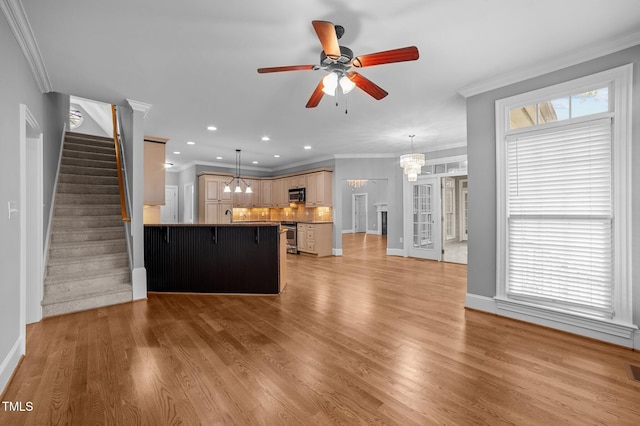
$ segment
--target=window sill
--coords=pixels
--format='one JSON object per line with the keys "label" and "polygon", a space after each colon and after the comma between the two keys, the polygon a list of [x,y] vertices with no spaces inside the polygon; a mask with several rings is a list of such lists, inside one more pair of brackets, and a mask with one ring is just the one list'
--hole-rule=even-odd
{"label": "window sill", "polygon": [[638,330],[638,326],[631,324],[626,324],[559,311],[548,307],[540,306],[525,302],[495,297],[493,300],[496,304],[495,313],[499,315],[537,324],[600,340],[619,345],[634,348],[634,335]]}

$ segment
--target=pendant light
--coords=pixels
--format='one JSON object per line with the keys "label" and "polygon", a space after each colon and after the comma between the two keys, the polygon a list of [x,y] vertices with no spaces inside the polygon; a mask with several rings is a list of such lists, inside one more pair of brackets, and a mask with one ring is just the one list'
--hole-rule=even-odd
{"label": "pendant light", "polygon": [[404,170],[404,174],[407,175],[407,180],[410,182],[417,181],[418,174],[421,174],[421,168],[425,163],[425,155],[421,153],[413,153],[413,139],[415,135],[408,135],[411,139],[411,154],[405,154],[400,157],[400,165]]}
{"label": "pendant light", "polygon": [[245,184],[246,188],[244,192],[248,194],[254,193],[253,192],[250,185],[245,180],[240,177],[241,173],[241,150],[236,148],[236,173],[234,177],[230,181],[225,184],[223,192],[227,193],[231,192],[231,185],[235,180],[236,184],[233,192],[238,193],[242,193],[241,182]]}

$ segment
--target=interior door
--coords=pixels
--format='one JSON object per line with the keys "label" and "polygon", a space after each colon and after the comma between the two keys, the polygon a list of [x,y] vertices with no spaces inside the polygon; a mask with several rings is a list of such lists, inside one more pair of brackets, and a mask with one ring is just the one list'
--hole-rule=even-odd
{"label": "interior door", "polygon": [[441,260],[441,245],[440,190],[439,178],[422,178],[415,182],[409,182],[408,192],[405,196],[405,204],[410,215],[408,228],[405,229],[406,247],[409,256],[427,259]]}
{"label": "interior door", "polygon": [[165,186],[165,205],[160,206],[161,223],[165,223],[170,224],[178,222],[178,201],[177,186]]}

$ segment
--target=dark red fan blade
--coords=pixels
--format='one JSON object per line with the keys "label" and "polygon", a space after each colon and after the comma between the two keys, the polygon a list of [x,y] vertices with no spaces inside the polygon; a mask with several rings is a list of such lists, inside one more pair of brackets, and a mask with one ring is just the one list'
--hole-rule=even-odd
{"label": "dark red fan blade", "polygon": [[324,86],[323,81],[321,80],[311,96],[309,100],[306,105],[306,108],[313,108],[317,106],[322,98],[324,94],[323,90]]}
{"label": "dark red fan blade", "polygon": [[365,67],[383,64],[417,60],[419,57],[418,47],[412,46],[403,48],[374,53],[356,57],[352,60],[352,65],[356,67]]}
{"label": "dark red fan blade", "polygon": [[335,60],[341,57],[340,49],[334,25],[333,23],[326,21],[321,21],[313,20],[312,24],[317,34],[322,46],[324,53],[331,59]]}
{"label": "dark red fan blade", "polygon": [[314,65],[295,65],[293,66],[287,66],[273,67],[261,68],[257,69],[258,73],[268,73],[288,71],[309,70],[313,70]]}
{"label": "dark red fan blade", "polygon": [[377,100],[379,100],[387,96],[389,92],[387,92],[374,83],[369,80],[356,72],[352,72],[348,74],[349,79],[355,83],[357,87],[364,91]]}

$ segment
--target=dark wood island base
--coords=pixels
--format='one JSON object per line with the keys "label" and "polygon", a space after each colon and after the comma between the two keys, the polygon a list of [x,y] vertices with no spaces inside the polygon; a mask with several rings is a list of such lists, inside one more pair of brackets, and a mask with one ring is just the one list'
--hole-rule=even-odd
{"label": "dark wood island base", "polygon": [[222,293],[247,294],[279,294],[285,284],[286,244],[285,237],[281,236],[279,223],[247,223],[245,224],[207,225],[175,224],[145,225],[144,236],[145,263],[148,291],[165,292]]}

